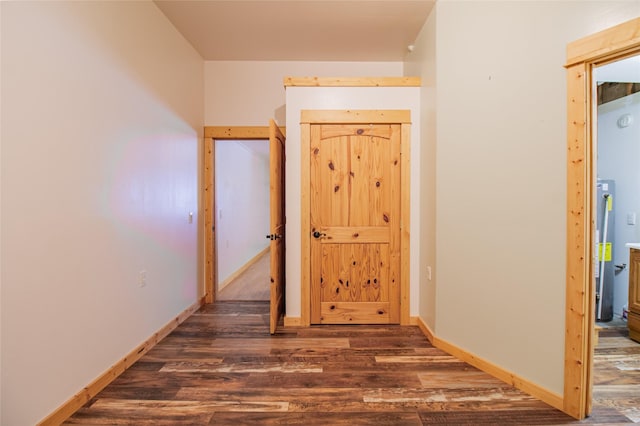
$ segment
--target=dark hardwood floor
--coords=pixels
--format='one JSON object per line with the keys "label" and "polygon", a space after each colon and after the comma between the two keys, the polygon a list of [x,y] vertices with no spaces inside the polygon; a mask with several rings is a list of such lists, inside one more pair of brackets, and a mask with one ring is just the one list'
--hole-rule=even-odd
{"label": "dark hardwood floor", "polygon": [[[306,328],[280,328],[274,337],[268,335],[268,302],[222,302],[203,307],[69,419],[65,424],[196,425],[417,425],[440,424],[468,425],[491,424],[498,425],[615,424],[632,423],[622,412],[630,407],[608,404],[607,400],[623,395],[628,404],[632,403],[632,395],[610,390],[599,392],[592,417],[580,422],[455,358],[432,346],[417,327],[381,326],[322,326]],[[610,364],[596,373],[597,378],[611,382],[605,386],[615,386]],[[632,378],[624,379],[624,386],[640,383],[639,371],[635,371]],[[607,349],[608,362],[613,362],[614,349]],[[637,348],[630,346],[624,350],[632,357]]]}
{"label": "dark hardwood floor", "polygon": [[617,410],[636,423],[640,423],[640,344],[630,339],[626,323],[621,325],[610,326],[603,328],[600,332],[599,344],[595,350],[594,361],[594,384],[593,399],[594,407],[609,407]]}

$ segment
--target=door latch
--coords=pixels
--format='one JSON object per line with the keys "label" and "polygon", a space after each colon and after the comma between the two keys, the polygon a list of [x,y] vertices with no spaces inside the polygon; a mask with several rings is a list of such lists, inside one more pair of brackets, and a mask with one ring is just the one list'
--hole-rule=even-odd
{"label": "door latch", "polygon": [[272,240],[276,240],[283,237],[281,236],[283,235],[275,234],[269,234],[265,236],[267,237],[265,238]]}

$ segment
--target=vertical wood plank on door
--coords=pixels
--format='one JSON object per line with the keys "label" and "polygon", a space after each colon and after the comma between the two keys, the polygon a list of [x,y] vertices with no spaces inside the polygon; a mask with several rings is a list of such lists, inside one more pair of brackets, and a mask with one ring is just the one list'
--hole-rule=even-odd
{"label": "vertical wood plank on door", "polygon": [[285,149],[285,137],[276,124],[274,120],[270,120],[269,142],[270,146],[270,229],[271,236],[270,251],[270,332],[274,335],[278,323],[284,312],[285,274],[284,268],[285,262],[285,217],[284,213],[285,201],[284,191],[285,187],[284,171]]}
{"label": "vertical wood plank on door", "polygon": [[349,301],[361,300],[361,296],[366,285],[369,275],[370,262],[371,260],[365,245],[351,245],[352,253],[352,259],[351,263],[353,268],[351,289]]}
{"label": "vertical wood plank on door", "polygon": [[388,299],[381,299],[380,295],[381,293],[380,287],[384,284],[381,278],[381,260],[381,247],[388,245],[376,244],[367,244],[368,248],[370,261],[370,267],[368,273],[368,279],[369,283],[367,287],[367,291],[365,297],[362,298],[363,301],[371,301],[369,302],[377,301],[388,302]]}
{"label": "vertical wood plank on door", "polygon": [[401,305],[405,308],[401,309],[400,320],[401,325],[410,325],[409,297],[410,293],[410,190],[410,180],[411,175],[410,170],[410,124],[403,123],[400,130],[401,134],[400,140],[401,180],[401,219],[400,234],[401,251],[400,255],[401,261],[400,272],[401,286],[400,291]]}
{"label": "vertical wood plank on door", "polygon": [[328,179],[327,186],[322,189],[328,191],[324,194],[332,194],[327,201],[330,203],[330,209],[325,205],[320,205],[319,208],[326,211],[324,217],[329,217],[330,222],[321,222],[324,223],[332,223],[338,226],[344,226],[348,224],[350,212],[348,206],[349,206],[348,175],[348,164],[349,160],[347,140],[341,139],[322,140],[321,145],[328,144],[331,148],[325,151],[331,153],[327,161],[328,173],[322,174]]}
{"label": "vertical wood plank on door", "polygon": [[369,194],[369,189],[370,181],[369,174],[371,173],[370,154],[365,138],[354,136],[346,139],[351,141],[351,149],[349,155],[351,158],[351,168],[350,172],[351,178],[351,196],[348,203],[345,207],[350,210],[350,220],[347,226],[364,226],[369,225],[369,209],[370,205]]}
{"label": "vertical wood plank on door", "polygon": [[[301,124],[302,156],[302,203],[308,209],[302,208],[302,282],[302,321],[303,325],[320,322],[320,308],[322,293],[330,283],[323,281],[323,275],[311,275],[311,271],[320,271],[329,266],[330,257],[325,248],[322,248],[322,255],[318,257],[311,257],[312,246],[320,244],[318,240],[311,237],[311,233],[316,231],[321,232],[315,228],[312,229],[310,223],[316,224],[326,220],[322,215],[322,211],[315,206],[312,206],[310,200],[317,198],[321,194],[324,181],[320,172],[322,165],[328,161],[323,154],[320,144],[320,127],[307,124]],[[320,249],[314,247],[314,251]]]}
{"label": "vertical wood plank on door", "polygon": [[300,176],[301,192],[301,255],[301,289],[300,324],[303,326],[310,326],[312,313],[311,310],[312,303],[311,298],[311,278],[310,274],[311,266],[311,227],[310,222],[313,212],[311,212],[310,203],[312,189],[311,186],[310,165],[311,161],[311,127],[309,123],[301,123],[300,127],[301,157],[301,172]]}
{"label": "vertical wood plank on door", "polygon": [[345,282],[348,279],[346,275],[347,272],[344,264],[345,246],[341,244],[331,244],[333,251],[333,265],[334,267],[332,273],[326,275],[332,280],[333,287],[333,291],[324,301],[336,302],[343,301],[348,301],[348,299],[344,300],[346,296],[343,291]]}

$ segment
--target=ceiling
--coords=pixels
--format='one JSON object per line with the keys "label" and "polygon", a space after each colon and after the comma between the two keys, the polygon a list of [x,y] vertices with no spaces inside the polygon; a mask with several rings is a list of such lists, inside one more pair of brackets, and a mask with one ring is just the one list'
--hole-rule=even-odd
{"label": "ceiling", "polygon": [[231,1],[209,0],[153,0],[172,23],[206,60],[249,61],[402,61],[409,45],[413,43],[433,6],[436,0],[379,0],[375,1],[363,0],[293,0],[285,1],[263,0],[235,0]]}

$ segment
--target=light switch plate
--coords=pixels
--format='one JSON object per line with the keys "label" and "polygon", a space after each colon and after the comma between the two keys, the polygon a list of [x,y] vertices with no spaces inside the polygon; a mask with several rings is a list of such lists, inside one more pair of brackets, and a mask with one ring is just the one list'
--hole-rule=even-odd
{"label": "light switch plate", "polygon": [[636,223],[636,213],[634,212],[628,212],[627,215],[627,224],[630,225],[635,225]]}

